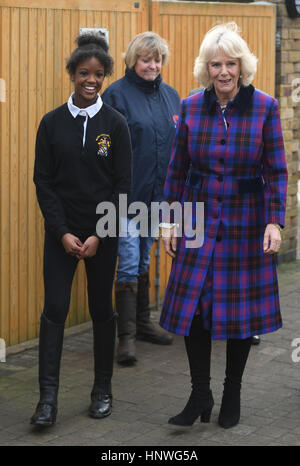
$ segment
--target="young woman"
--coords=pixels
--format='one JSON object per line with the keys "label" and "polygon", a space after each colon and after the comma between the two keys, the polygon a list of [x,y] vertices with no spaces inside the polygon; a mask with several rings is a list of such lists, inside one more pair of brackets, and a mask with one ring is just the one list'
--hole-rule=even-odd
{"label": "young woman", "polygon": [[94,346],[94,365],[95,375],[89,411],[90,416],[97,418],[108,416],[111,412],[112,399],[111,384],[115,337],[115,318],[112,306],[112,289],[117,253],[117,237],[98,238],[95,227],[100,216],[96,214],[97,205],[103,201],[110,201],[116,205],[120,193],[129,194],[131,182],[131,150],[129,130],[125,118],[102,101],[99,95],[105,76],[112,74],[113,61],[108,52],[108,45],[101,36],[88,34],[77,37],[78,46],[71,55],[67,63],[67,69],[74,86],[74,92],[67,102],[44,116],[37,132],[34,178],[38,200],[45,222],[44,269],[45,303],[41,318],[39,356],[39,373],[40,399],[35,412],[31,419],[31,424],[49,426],[56,421],[60,361],[63,343],[64,325],[68,313],[73,276],[79,260],[84,260],[87,276],[89,309],[93,324]]}

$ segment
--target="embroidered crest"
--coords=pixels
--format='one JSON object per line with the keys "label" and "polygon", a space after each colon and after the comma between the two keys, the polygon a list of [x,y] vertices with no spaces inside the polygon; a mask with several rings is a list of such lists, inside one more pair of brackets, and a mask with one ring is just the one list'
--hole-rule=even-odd
{"label": "embroidered crest", "polygon": [[96,140],[98,144],[98,148],[97,155],[101,156],[106,157],[108,156],[108,152],[111,145],[111,139],[109,135],[107,134],[101,134],[96,137]]}

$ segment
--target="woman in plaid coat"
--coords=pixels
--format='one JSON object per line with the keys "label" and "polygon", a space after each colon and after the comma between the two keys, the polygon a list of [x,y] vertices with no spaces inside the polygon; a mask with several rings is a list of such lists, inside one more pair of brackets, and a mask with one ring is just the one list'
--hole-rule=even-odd
{"label": "woman in plaid coat", "polygon": [[275,331],[282,326],[279,304],[275,254],[279,250],[281,239],[280,231],[284,224],[287,177],[287,170],[277,100],[250,85],[255,75],[257,60],[239,34],[235,22],[212,28],[206,35],[195,63],[194,75],[204,85],[205,90],[182,100],[179,120],[165,186],[165,200],[169,202],[204,202],[204,241],[202,247],[187,247],[187,235],[176,237],[176,227],[171,225],[163,231],[165,250],[174,258],[160,321],[161,326],[171,332],[184,335],[192,382],[192,393],[186,406],[180,414],[170,419],[169,423],[177,425],[191,425],[200,415],[202,422],[209,422],[213,401],[210,385],[211,339],[227,339],[226,375],[219,424],[226,429],[239,423],[241,382],[253,335]]}

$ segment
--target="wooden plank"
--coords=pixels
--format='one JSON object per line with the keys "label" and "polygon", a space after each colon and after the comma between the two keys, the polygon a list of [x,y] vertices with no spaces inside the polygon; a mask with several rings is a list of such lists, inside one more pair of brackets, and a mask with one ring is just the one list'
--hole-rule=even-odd
{"label": "wooden plank", "polygon": [[188,31],[187,26],[187,20],[188,16],[184,14],[181,18],[181,41],[180,45],[181,55],[181,61],[182,73],[175,73],[180,75],[180,88],[183,95],[187,93],[187,76],[192,77],[192,69],[189,65],[192,60],[191,57],[188,57],[185,40],[186,36],[189,41],[191,31]]}
{"label": "wooden plank", "polygon": [[62,60],[61,69],[62,91],[62,102],[67,101],[70,95],[72,87],[69,75],[66,69],[66,62],[76,45],[74,42],[79,32],[78,30],[76,37],[71,37],[71,10],[64,10],[62,13]]}
{"label": "wooden plank", "polygon": [[276,6],[271,4],[264,5],[252,3],[251,4],[243,3],[233,3],[195,2],[171,2],[156,0],[152,0],[152,13],[156,10],[155,4],[159,4],[159,10],[161,15],[165,14],[178,16],[191,15],[201,15],[207,17],[211,16],[220,20],[222,16],[231,18],[230,20],[237,16],[245,17],[254,16],[260,17],[263,16],[272,17],[276,10]]}
{"label": "wooden plank", "polygon": [[20,75],[22,83],[19,93],[19,110],[18,114],[19,120],[19,175],[18,179],[19,187],[19,283],[19,341],[24,341],[28,338],[27,333],[28,311],[28,304],[27,300],[28,292],[28,227],[27,229],[28,221],[27,209],[28,203],[28,179],[27,175],[28,171],[28,86],[28,68],[27,64],[28,58],[28,9],[22,9],[20,12],[20,41],[19,48],[20,52],[19,56],[20,62]]}
{"label": "wooden plank", "polygon": [[53,46],[55,51],[54,56],[54,108],[57,107],[63,103],[63,97],[62,74],[62,70],[64,57],[62,55],[62,10],[56,9],[54,15],[54,42]]}
{"label": "wooden plank", "polygon": [[54,78],[55,80],[54,71],[54,49],[53,45],[54,39],[54,29],[53,25],[54,21],[54,10],[46,10],[46,21],[45,28],[46,26],[45,35],[45,58],[46,62],[45,64],[47,72],[46,71],[45,82],[46,89],[45,102],[45,109],[47,113],[54,108],[54,91],[53,93],[54,85]]}
{"label": "wooden plank", "polygon": [[10,291],[10,340],[11,344],[16,344],[19,340],[19,327],[18,323],[19,315],[19,248],[18,240],[19,226],[19,185],[18,181],[19,167],[19,121],[17,108],[19,103],[19,59],[20,55],[19,44],[19,20],[20,10],[14,7],[11,12],[11,27],[10,32],[11,48],[10,77],[10,139],[9,147],[10,169],[9,177],[10,183],[10,197],[9,201],[10,219],[10,245],[9,249],[10,255],[10,281],[9,285]]}
{"label": "wooden plank", "polygon": [[10,287],[9,283],[10,266],[10,262],[9,258],[10,254],[10,238],[9,221],[10,211],[8,207],[10,195],[9,190],[9,175],[10,171],[9,156],[9,119],[10,115],[9,98],[10,87],[9,76],[10,27],[10,16],[11,10],[7,8],[0,8],[0,77],[4,80],[6,89],[5,101],[0,102],[0,151],[1,155],[0,160],[0,187],[1,191],[0,200],[0,337],[5,340],[6,346],[10,346]]}
{"label": "wooden plank", "polygon": [[[0,6],[24,8],[38,8],[62,10],[94,10],[121,11],[119,12],[125,11],[134,12],[137,10],[142,10],[147,0],[140,0],[136,2],[129,0],[58,0],[41,0],[0,0]],[[134,6],[139,2],[139,7]]]}
{"label": "wooden plank", "polygon": [[35,338],[38,334],[39,322],[40,314],[42,310],[43,287],[38,287],[38,279],[42,274],[42,269],[37,269],[37,257],[38,245],[40,245],[40,239],[38,242],[38,216],[40,216],[39,208],[37,202],[35,188],[33,181],[34,154],[35,140],[38,122],[36,115],[36,83],[37,79],[36,68],[37,25],[37,10],[29,10],[28,27],[28,79],[28,95],[27,112],[30,108],[30,118],[28,118],[28,144],[27,148],[28,160],[28,219],[28,338]]}
{"label": "wooden plank", "polygon": [[[33,100],[35,97],[36,127],[34,133],[34,138],[36,137],[37,127],[46,111],[46,59],[47,55],[46,48],[46,26],[47,22],[45,9],[37,9],[35,18],[37,22],[36,31],[38,39],[32,50],[35,54],[36,73],[35,90],[35,96],[32,96]],[[44,223],[43,218],[39,210],[36,219],[36,225],[37,229],[36,240],[36,267],[38,272],[36,277],[37,307],[37,315],[38,313],[37,325],[39,328],[39,316],[43,310],[44,302],[43,262],[44,230]]]}

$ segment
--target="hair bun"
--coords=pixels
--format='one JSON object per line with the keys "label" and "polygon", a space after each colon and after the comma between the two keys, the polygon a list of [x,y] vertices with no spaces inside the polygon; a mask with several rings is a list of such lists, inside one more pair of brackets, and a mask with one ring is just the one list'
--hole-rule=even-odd
{"label": "hair bun", "polygon": [[76,40],[78,47],[83,47],[91,45],[94,45],[101,48],[107,53],[109,48],[105,38],[101,33],[95,32],[85,32],[81,34],[80,34]]}

